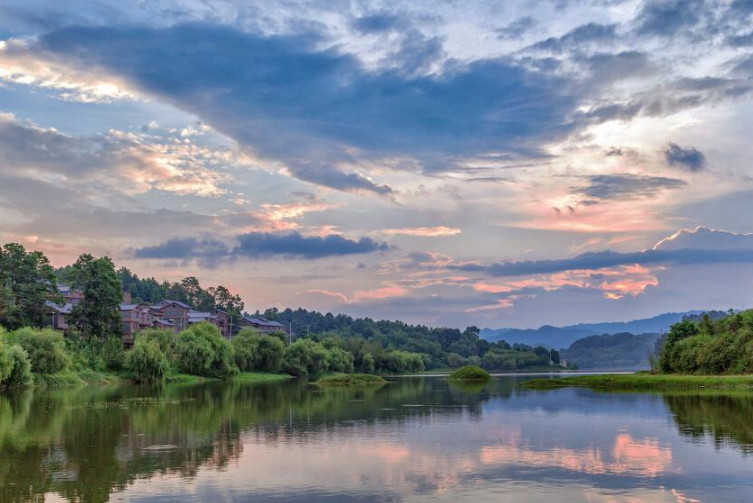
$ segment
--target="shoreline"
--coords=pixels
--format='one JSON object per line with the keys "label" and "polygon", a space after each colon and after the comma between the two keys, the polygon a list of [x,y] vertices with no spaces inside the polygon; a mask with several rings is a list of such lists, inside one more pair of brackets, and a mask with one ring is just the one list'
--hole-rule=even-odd
{"label": "shoreline", "polygon": [[650,374],[646,372],[637,373],[621,374],[614,373],[570,376],[553,379],[536,379],[522,384],[525,388],[537,390],[549,390],[573,387],[579,387],[607,391],[652,391],[717,389],[721,390],[744,389],[753,390],[753,375],[700,375],[678,374]]}

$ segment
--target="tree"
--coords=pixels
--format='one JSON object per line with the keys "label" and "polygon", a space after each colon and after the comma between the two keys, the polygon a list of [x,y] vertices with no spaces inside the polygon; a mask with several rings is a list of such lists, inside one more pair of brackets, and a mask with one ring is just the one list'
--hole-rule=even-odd
{"label": "tree", "polygon": [[46,310],[45,301],[50,300],[55,301],[59,300],[54,271],[47,258],[44,254],[38,251],[27,252],[22,245],[15,243],[9,243],[0,248],[0,325],[12,330],[25,326],[42,326],[46,319]]}
{"label": "tree", "polygon": [[156,340],[139,340],[127,354],[125,360],[126,368],[132,372],[135,380],[138,382],[153,383],[162,381],[169,370],[169,363],[165,355]]}
{"label": "tree", "polygon": [[70,275],[73,286],[82,290],[83,298],[72,310],[70,317],[71,325],[78,329],[83,337],[105,339],[111,336],[122,336],[122,328],[120,314],[120,304],[123,299],[123,292],[112,261],[109,257],[94,258],[91,254],[82,254],[72,268]]}
{"label": "tree", "polygon": [[190,374],[209,377],[226,378],[231,376],[237,372],[233,359],[232,346],[220,333],[218,328],[210,323],[203,322],[194,325],[180,333],[176,347],[176,356],[179,367],[183,372]]}

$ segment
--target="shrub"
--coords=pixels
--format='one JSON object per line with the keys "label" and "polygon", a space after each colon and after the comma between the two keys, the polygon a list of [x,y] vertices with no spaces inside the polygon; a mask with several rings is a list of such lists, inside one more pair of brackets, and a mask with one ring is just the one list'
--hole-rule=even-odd
{"label": "shrub", "polygon": [[117,336],[109,336],[102,346],[101,353],[101,357],[104,363],[105,368],[112,371],[119,371],[123,369],[125,362],[125,349],[121,338]]}
{"label": "shrub", "polygon": [[0,339],[0,382],[5,381],[12,372],[14,363],[10,355],[10,348]]}
{"label": "shrub", "polygon": [[186,373],[200,376],[226,378],[237,372],[233,362],[232,348],[229,342],[223,338],[217,327],[209,323],[199,323],[180,333],[176,346],[176,358],[180,370]]}
{"label": "shrub", "polygon": [[26,327],[15,331],[10,334],[10,340],[20,345],[28,354],[33,372],[41,374],[54,374],[62,371],[68,366],[69,358],[65,348],[65,343],[62,335],[50,329],[35,329]]}
{"label": "shrub", "polygon": [[327,366],[329,370],[333,372],[352,373],[354,369],[353,360],[353,355],[343,349],[336,347],[331,347],[327,352]]}
{"label": "shrub", "polygon": [[165,355],[155,340],[149,341],[138,341],[131,350],[128,351],[125,358],[125,366],[133,375],[135,381],[148,383],[161,382],[169,371],[169,363]]}
{"label": "shrub", "polygon": [[297,376],[320,373],[328,369],[327,364],[327,360],[328,352],[324,347],[308,339],[301,339],[296,341],[285,350],[284,362],[283,366],[286,372]]}
{"label": "shrub", "polygon": [[245,328],[232,338],[231,345],[233,350],[234,360],[237,367],[242,371],[251,371],[257,367],[257,351],[261,337],[259,333],[250,329]]}
{"label": "shrub", "polygon": [[281,368],[285,351],[285,344],[277,337],[269,335],[263,335],[259,340],[256,350],[255,367],[258,370],[270,372],[279,372]]}
{"label": "shrub", "polygon": [[477,366],[469,365],[460,368],[448,376],[452,380],[481,381],[489,380],[492,377],[485,370]]}
{"label": "shrub", "polygon": [[147,342],[151,341],[155,341],[161,350],[168,359],[172,359],[174,355],[178,337],[174,331],[169,329],[158,329],[154,328],[141,331],[136,334],[136,341],[143,341]]}
{"label": "shrub", "polygon": [[23,387],[31,385],[33,381],[33,376],[31,368],[31,363],[27,353],[20,345],[15,345],[9,348],[8,354],[12,363],[11,368],[11,372],[3,382],[9,386],[19,387]]}

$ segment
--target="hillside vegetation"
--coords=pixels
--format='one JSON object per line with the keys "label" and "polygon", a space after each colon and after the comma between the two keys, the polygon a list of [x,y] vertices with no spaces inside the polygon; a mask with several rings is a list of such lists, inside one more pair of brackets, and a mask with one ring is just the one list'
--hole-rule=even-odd
{"label": "hillside vegetation", "polygon": [[596,335],[583,338],[572,343],[568,348],[561,351],[562,357],[577,364],[580,369],[589,368],[621,368],[626,369],[649,368],[649,357],[660,334],[644,334],[636,335],[628,333],[621,333],[612,335]]}
{"label": "hillside vegetation", "polygon": [[659,371],[664,373],[713,374],[744,374],[753,373],[753,310],[746,310],[715,320],[709,315],[702,316],[699,321],[687,319],[672,326],[660,347],[657,365]]}

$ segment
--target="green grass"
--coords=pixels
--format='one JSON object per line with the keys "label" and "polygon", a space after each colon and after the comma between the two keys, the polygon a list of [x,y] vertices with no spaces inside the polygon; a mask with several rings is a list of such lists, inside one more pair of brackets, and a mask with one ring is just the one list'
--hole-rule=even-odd
{"label": "green grass", "polygon": [[243,372],[232,378],[233,381],[248,383],[277,382],[292,379],[292,376],[287,374],[278,374],[262,372]]}
{"label": "green grass", "polygon": [[47,387],[84,386],[85,385],[113,385],[123,383],[123,379],[119,376],[112,373],[100,372],[88,369],[77,371],[71,371],[69,370],[55,374],[48,375],[34,374],[34,385],[38,386]]}
{"label": "green grass", "polygon": [[317,385],[324,386],[368,386],[383,385],[388,382],[380,376],[369,374],[335,374],[329,376],[323,377],[314,383]]}
{"label": "green grass", "polygon": [[463,366],[452,373],[449,377],[450,380],[479,381],[486,381],[492,378],[489,373],[483,369],[477,366],[470,365],[468,366]]}
{"label": "green grass", "polygon": [[662,374],[652,374],[645,372],[620,375],[616,374],[574,376],[554,379],[539,379],[528,381],[522,385],[528,388],[545,390],[566,387],[587,387],[592,389],[634,391],[694,390],[699,389],[753,389],[753,375],[706,376],[702,375]]}

